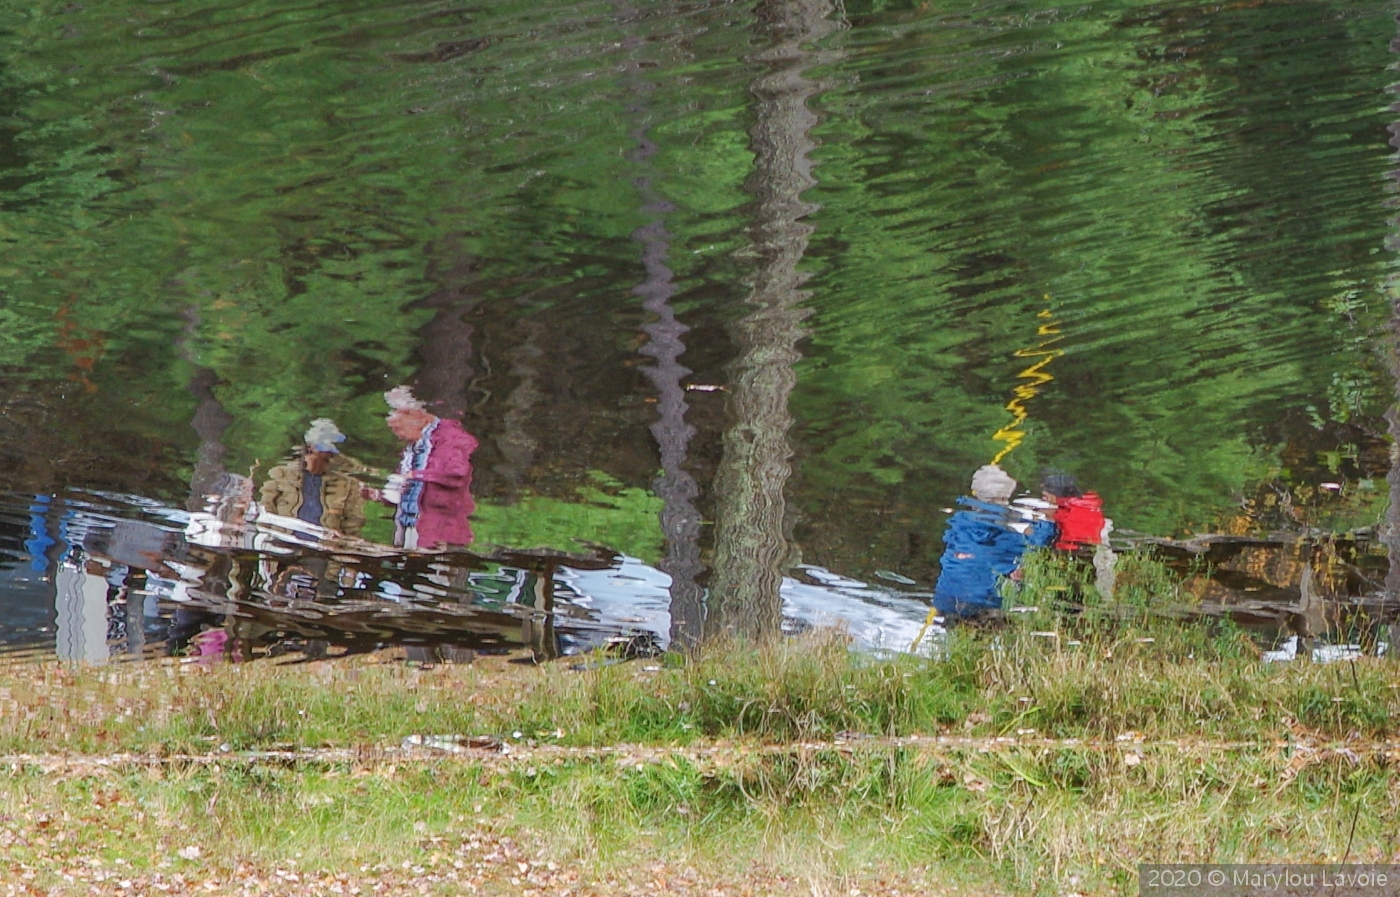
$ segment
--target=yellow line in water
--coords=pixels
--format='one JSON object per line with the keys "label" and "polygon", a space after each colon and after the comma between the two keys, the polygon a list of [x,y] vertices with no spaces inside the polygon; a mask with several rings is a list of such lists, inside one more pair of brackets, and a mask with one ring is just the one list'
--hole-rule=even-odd
{"label": "yellow line in water", "polygon": [[[998,429],[993,435],[993,441],[1006,443],[994,457],[991,463],[998,464],[1024,440],[1026,434],[1022,427],[1029,416],[1028,401],[1038,395],[1043,386],[1055,378],[1045,369],[1053,359],[1065,354],[1063,349],[1053,347],[1062,337],[1059,322],[1053,319],[1053,313],[1048,307],[1036,315],[1044,321],[1037,327],[1037,336],[1046,337],[1034,347],[1016,350],[1014,357],[1039,359],[1016,375],[1019,380],[1029,381],[1014,386],[1013,396],[1005,407],[1012,415],[1012,422]],[[1050,298],[1048,294],[1044,298],[1048,302]]]}

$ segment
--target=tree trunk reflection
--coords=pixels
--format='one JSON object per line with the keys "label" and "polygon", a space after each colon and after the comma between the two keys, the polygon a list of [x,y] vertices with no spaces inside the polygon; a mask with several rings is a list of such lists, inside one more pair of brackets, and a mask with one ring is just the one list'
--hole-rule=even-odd
{"label": "tree trunk reflection", "polygon": [[835,29],[830,0],[771,0],[757,4],[759,27],[772,43],[753,59],[769,69],[752,85],[756,122],[750,134],[756,166],[749,186],[757,201],[751,238],[757,261],[747,302],[753,308],[734,328],[740,353],[730,384],[731,424],[723,439],[723,455],[715,480],[717,502],[716,543],[707,634],[752,639],[767,639],[779,634],[781,621],[780,587],[783,570],[793,559],[793,548],[786,534],[784,487],[791,471],[788,432],[793,422],[787,402],[794,385],[798,341],[806,334],[801,325],[804,275],[797,270],[813,228],[801,220],[816,208],[800,199],[803,191],[814,185],[808,133],[817,120],[805,103],[820,87],[803,74],[822,55],[809,46]]}
{"label": "tree trunk reflection", "polygon": [[[1386,546],[1389,566],[1384,586],[1384,603],[1383,614],[1400,605],[1400,276],[1392,275],[1387,284],[1387,290],[1391,304],[1391,322],[1386,347],[1387,359],[1395,389],[1391,406],[1385,415],[1391,440],[1390,451],[1390,466],[1387,478],[1390,499],[1382,529],[1382,542]],[[1400,120],[1389,125],[1390,138],[1389,143],[1397,152],[1393,157],[1397,166],[1388,174],[1395,183],[1390,188],[1392,194],[1400,193]],[[1392,253],[1400,252],[1400,216],[1390,220],[1392,228],[1387,247]],[[1392,41],[1390,49],[1394,53],[1400,53],[1400,36]],[[1391,112],[1400,113],[1400,100],[1390,105]],[[1390,92],[1400,94],[1400,84],[1390,86]]]}
{"label": "tree trunk reflection", "polygon": [[466,410],[468,387],[476,372],[473,362],[473,327],[465,318],[478,301],[473,289],[477,263],[462,247],[460,238],[455,236],[441,241],[430,250],[426,279],[439,287],[411,307],[432,309],[436,314],[418,332],[417,350],[421,363],[414,385],[417,396],[426,402],[433,413],[461,421]]}
{"label": "tree trunk reflection", "polygon": [[643,202],[642,213],[652,220],[633,232],[632,239],[641,244],[645,280],[631,292],[643,299],[643,307],[655,318],[641,328],[649,340],[638,351],[656,362],[641,369],[657,391],[657,419],[649,428],[658,445],[662,473],[653,483],[653,490],[663,503],[659,516],[666,549],[659,566],[670,578],[670,641],[673,649],[690,652],[699,645],[704,620],[703,591],[697,580],[701,570],[700,547],[701,518],[694,504],[700,490],[685,466],[690,442],[696,431],[684,418],[689,408],[682,380],[692,372],[678,361],[686,348],[681,337],[690,329],[678,320],[669,300],[676,292],[672,271],[666,262],[672,240],[664,219],[673,207],[657,195],[651,181],[650,158],[658,149],[647,133],[645,98],[654,87],[642,81],[633,86],[637,101],[628,110],[643,121],[632,134],[638,145],[631,158],[644,173],[635,180]]}
{"label": "tree trunk reflection", "polygon": [[182,333],[179,349],[182,356],[195,367],[187,387],[198,403],[190,426],[197,432],[200,442],[191,476],[187,509],[192,511],[205,510],[206,495],[216,489],[216,484],[224,472],[223,458],[227,451],[222,441],[225,432],[233,422],[233,418],[213,392],[220,379],[212,369],[197,365],[192,344],[200,323],[198,311],[193,305],[184,310],[186,325]]}

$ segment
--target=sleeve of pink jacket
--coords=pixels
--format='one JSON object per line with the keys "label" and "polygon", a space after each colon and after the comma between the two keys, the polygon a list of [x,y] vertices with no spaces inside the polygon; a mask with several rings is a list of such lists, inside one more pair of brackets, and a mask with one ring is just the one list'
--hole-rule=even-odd
{"label": "sleeve of pink jacket", "polygon": [[478,444],[475,437],[461,429],[455,428],[456,432],[442,444],[435,446],[425,470],[413,472],[412,477],[421,481],[450,488],[460,488],[468,483],[471,472],[470,459]]}

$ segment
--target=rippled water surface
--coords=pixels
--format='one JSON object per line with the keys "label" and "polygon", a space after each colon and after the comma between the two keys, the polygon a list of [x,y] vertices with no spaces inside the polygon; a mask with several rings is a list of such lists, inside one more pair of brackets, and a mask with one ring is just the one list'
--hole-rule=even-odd
{"label": "rippled water surface", "polygon": [[[1360,531],[1361,556],[1384,543],[1392,381],[1381,346],[1394,284],[1393,9],[1380,3],[962,3],[800,0],[738,2],[88,2],[0,3],[0,491],[0,642],[90,658],[150,648],[228,653],[226,643],[351,651],[388,642],[570,654],[609,642],[643,654],[741,617],[740,630],[844,620],[866,645],[907,647],[927,608],[949,509],[977,467],[996,458],[1029,489],[1047,469],[1077,475],[1128,537]],[[381,393],[402,382],[475,435],[473,551],[435,558],[392,551],[393,519],[373,504],[354,546],[266,517],[211,540],[203,500],[233,473],[260,490],[314,417],[334,417],[366,484],[380,485],[399,457]],[[1377,592],[1384,569],[1355,587]]]}

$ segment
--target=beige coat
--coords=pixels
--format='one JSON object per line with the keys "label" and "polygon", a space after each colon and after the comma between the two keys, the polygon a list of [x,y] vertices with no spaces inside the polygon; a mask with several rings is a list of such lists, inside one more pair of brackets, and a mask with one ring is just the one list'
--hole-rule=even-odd
{"label": "beige coat", "polygon": [[[363,483],[352,475],[367,469],[361,464],[348,456],[338,455],[332,459],[322,479],[321,492],[322,514],[321,525],[349,536],[359,536],[365,522],[364,503],[360,491]],[[297,458],[271,469],[261,491],[261,504],[268,511],[285,517],[296,517],[303,503],[302,491],[304,468],[302,459]]]}

